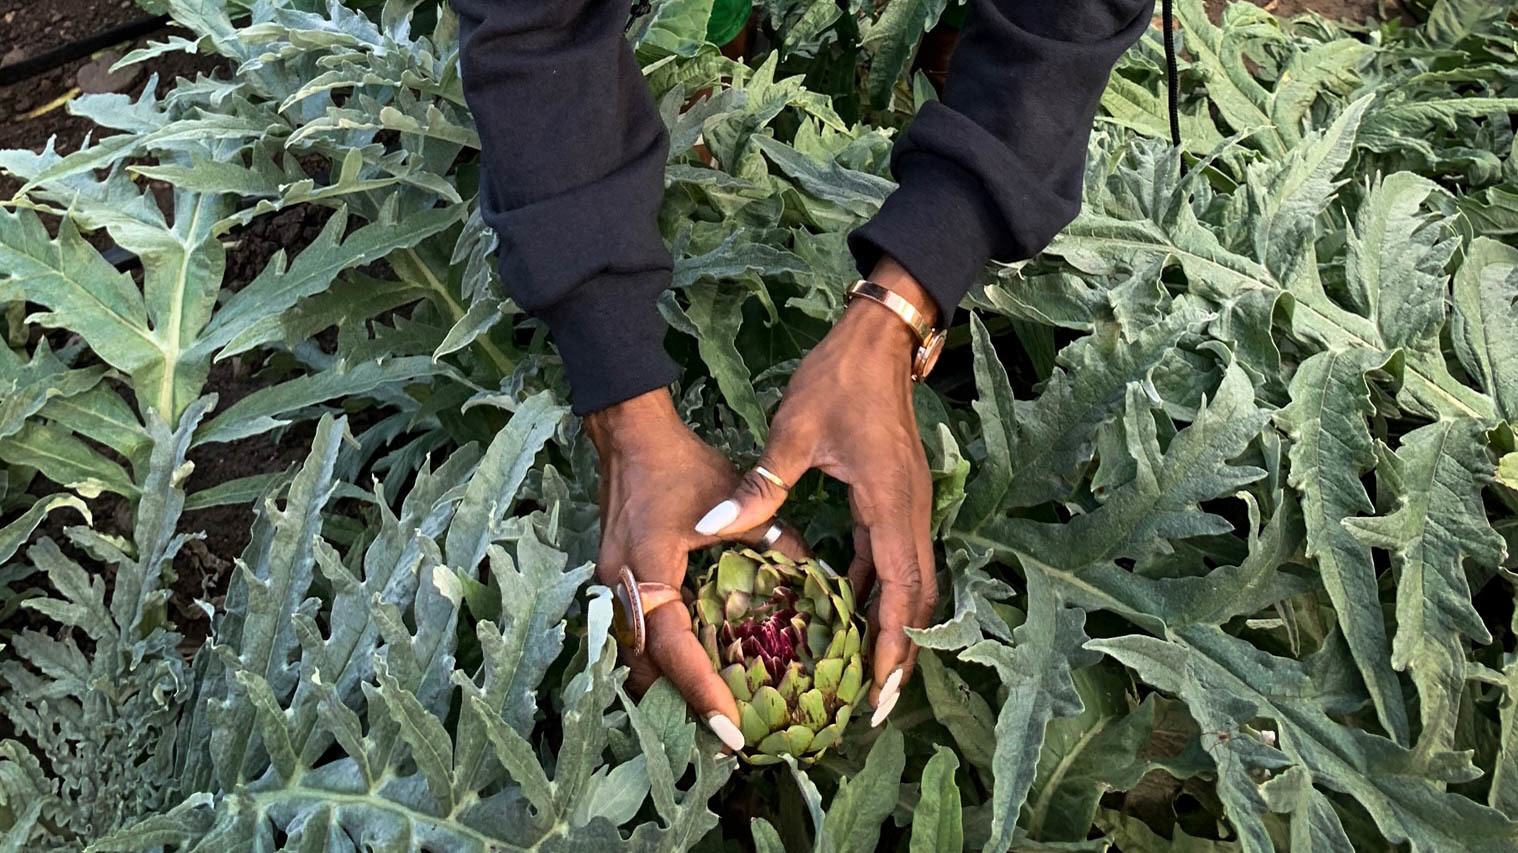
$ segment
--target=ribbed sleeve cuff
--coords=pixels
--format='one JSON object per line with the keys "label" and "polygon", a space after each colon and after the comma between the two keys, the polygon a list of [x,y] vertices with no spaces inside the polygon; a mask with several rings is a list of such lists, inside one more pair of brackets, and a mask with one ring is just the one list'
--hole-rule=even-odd
{"label": "ribbed sleeve cuff", "polygon": [[927,290],[940,308],[940,326],[951,324],[956,307],[1007,234],[1007,226],[980,183],[970,172],[933,154],[905,152],[892,167],[900,183],[871,221],[848,234],[848,242],[861,276],[868,276],[884,252],[896,260]]}
{"label": "ribbed sleeve cuff", "polygon": [[532,313],[547,324],[566,369],[571,388],[573,413],[582,416],[675,381],[679,369],[662,345],[667,326],[655,306],[658,295],[669,283],[668,269],[631,273],[605,273],[585,282],[568,296]]}

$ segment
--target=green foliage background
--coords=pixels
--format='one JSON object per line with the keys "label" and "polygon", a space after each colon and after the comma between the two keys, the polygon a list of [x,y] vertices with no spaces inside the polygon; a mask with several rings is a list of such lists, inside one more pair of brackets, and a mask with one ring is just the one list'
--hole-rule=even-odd
{"label": "green foliage background", "polygon": [[[104,131],[76,153],[0,151],[0,165],[25,185],[0,211],[0,462],[0,850],[737,850],[1510,851],[1518,849],[1518,561],[1518,148],[1514,4],[1441,0],[1418,7],[1426,23],[1353,29],[1312,16],[1286,22],[1244,3],[1209,24],[1199,0],[1180,0],[1183,151],[1165,144],[1159,35],[1148,33],[1113,74],[1089,153],[1083,214],[1037,259],[988,269],[960,314],[944,371],[916,402],[935,477],[944,610],[923,632],[920,671],[885,728],[855,724],[844,747],[812,767],[738,773],[666,684],[632,700],[608,638],[610,593],[590,583],[596,533],[593,451],[568,413],[562,370],[542,331],[505,297],[475,200],[475,134],[458,84],[456,22],[445,3],[390,0],[366,12],[334,2],[166,0],[182,31],[121,63],[186,49],[223,55],[233,76],[177,80],[166,96],[84,95],[68,105]],[[918,39],[947,12],[943,0],[756,2],[766,49],[745,65],[705,41],[712,0],[663,0],[628,31],[672,137],[662,224],[678,262],[662,307],[680,363],[679,407],[702,435],[743,464],[755,458],[787,376],[837,313],[853,268],[842,238],[887,196],[890,142],[933,88],[909,69]],[[196,536],[183,512],[250,503],[257,519],[209,638],[186,653],[167,604],[175,556]],[[316,240],[234,292],[222,286],[231,229],[301,202],[335,210]],[[188,455],[300,422],[316,423],[303,464],[187,493]],[[838,489],[812,474],[788,511],[824,555],[842,556],[850,524]],[[266,386],[222,409],[206,384],[212,364],[235,356],[260,364]],[[140,280],[116,271],[82,236],[100,230],[143,260]],[[100,531],[91,512],[106,492],[130,502],[130,537]],[[166,211],[143,179],[173,184]],[[49,514],[81,522],[35,536]],[[313,178],[295,157],[331,164]]]}

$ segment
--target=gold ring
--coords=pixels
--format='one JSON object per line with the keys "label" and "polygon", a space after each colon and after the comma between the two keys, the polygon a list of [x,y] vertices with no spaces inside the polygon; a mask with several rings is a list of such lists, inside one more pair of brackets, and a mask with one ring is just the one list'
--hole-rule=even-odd
{"label": "gold ring", "polygon": [[771,483],[785,491],[789,491],[791,487],[782,479],[777,475],[760,465],[755,465],[753,471]]}
{"label": "gold ring", "polygon": [[637,655],[643,654],[647,639],[646,615],[659,607],[683,599],[679,589],[664,583],[636,581],[629,567],[623,566],[618,570],[619,581],[615,589],[612,631],[617,641]]}

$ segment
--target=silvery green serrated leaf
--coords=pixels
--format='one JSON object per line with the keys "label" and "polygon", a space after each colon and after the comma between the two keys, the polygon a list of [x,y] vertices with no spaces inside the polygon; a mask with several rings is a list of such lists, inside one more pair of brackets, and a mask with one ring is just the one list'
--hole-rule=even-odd
{"label": "silvery green serrated leaf", "polygon": [[992,601],[1010,598],[1014,591],[1007,583],[988,574],[985,569],[992,555],[986,550],[967,551],[961,548],[951,548],[946,561],[953,586],[954,613],[942,623],[923,629],[909,627],[905,629],[914,642],[925,648],[949,651],[965,648],[984,638],[985,614],[992,610]]}
{"label": "silvery green serrated leaf", "polygon": [[1469,35],[1481,32],[1504,20],[1511,14],[1513,4],[1508,0],[1497,0],[1493,2],[1482,2],[1478,0],[1438,0],[1430,10],[1427,30],[1429,38],[1436,44],[1453,46]]}
{"label": "silvery green serrated leaf", "polygon": [[265,474],[257,474],[225,481],[219,484],[193,493],[186,497],[184,508],[188,512],[219,506],[245,505],[254,502],[286,479],[286,474],[281,472]]}
{"label": "silvery green serrated leaf", "polygon": [[1290,383],[1291,404],[1276,414],[1276,422],[1292,439],[1290,484],[1301,496],[1307,536],[1307,555],[1315,559],[1354,658],[1371,691],[1380,721],[1397,743],[1409,743],[1405,704],[1389,659],[1391,651],[1377,590],[1376,573],[1369,547],[1357,540],[1341,522],[1374,509],[1358,477],[1376,463],[1366,419],[1373,409],[1365,375],[1385,368],[1388,358],[1374,350],[1354,349],[1319,353],[1302,364]]}
{"label": "silvery green serrated leaf", "polygon": [[159,588],[163,576],[168,571],[184,539],[176,534],[184,506],[184,483],[194,466],[186,463],[192,435],[206,413],[216,402],[213,394],[190,403],[173,432],[156,411],[148,411],[147,426],[153,447],[139,491],[133,535],[138,555],[137,563],[132,566],[118,565],[111,605],[114,617],[124,631],[142,632],[146,598]]}
{"label": "silvery green serrated leaf", "polygon": [[220,359],[244,351],[248,344],[240,341],[265,317],[285,311],[302,300],[327,290],[342,271],[383,258],[396,250],[413,247],[458,222],[459,210],[447,208],[402,213],[398,208],[396,195],[387,195],[380,219],[361,226],[344,238],[347,221],[345,206],[329,217],[318,235],[287,267],[283,250],[277,251],[253,281],[230,297],[212,319],[196,347],[208,356],[220,348]]}
{"label": "silvery green serrated leaf", "polygon": [[1455,275],[1453,288],[1454,316],[1450,329],[1455,351],[1461,363],[1493,400],[1498,415],[1510,421],[1518,421],[1518,250],[1490,238],[1478,238],[1467,247],[1465,260]]}
{"label": "silvery green serrated leaf", "polygon": [[528,741],[506,724],[478,697],[472,697],[467,714],[473,714],[486,731],[495,757],[513,782],[521,788],[523,794],[536,810],[539,821],[556,821],[560,812],[554,802],[553,788]]}
{"label": "silvery green serrated leaf", "polygon": [[1208,96],[1225,122],[1235,131],[1254,131],[1253,140],[1270,156],[1281,156],[1286,147],[1268,114],[1270,95],[1248,71],[1242,59],[1241,45],[1226,21],[1222,28],[1213,25],[1201,0],[1180,0],[1175,7],[1175,16],[1186,37],[1186,46],[1193,56],[1191,68],[1201,75],[1207,86]]}
{"label": "silvery green serrated leaf", "polygon": [[154,165],[134,165],[127,167],[131,173],[153,180],[166,181],[181,190],[198,193],[230,193],[245,197],[261,197],[278,198],[282,184],[295,180],[296,176],[288,170],[296,164],[287,161],[284,171],[275,165],[272,158],[272,146],[255,144],[250,153],[251,166],[214,157],[210,151],[200,150],[190,152],[187,163],[162,163]]}
{"label": "silvery green serrated leaf", "polygon": [[788,274],[799,276],[811,271],[801,258],[786,250],[754,241],[751,236],[739,230],[727,235],[719,246],[701,255],[678,257],[675,262],[671,287],[676,288],[687,288],[707,278],[720,282],[752,275],[779,276]]}
{"label": "silvery green serrated leaf", "polygon": [[385,706],[405,742],[412,760],[425,779],[434,807],[433,812],[437,814],[451,814],[456,808],[450,781],[454,761],[452,738],[440,719],[425,709],[412,691],[403,686],[381,662],[376,668],[381,690],[386,696]]}
{"label": "silvery green serrated leaf", "polygon": [[714,4],[713,0],[657,0],[651,13],[641,21],[632,36],[632,42],[643,64],[664,56],[693,57],[706,43],[707,24],[711,17]]}
{"label": "silvery green serrated leaf", "polygon": [[916,671],[922,679],[928,702],[934,716],[953,736],[958,750],[971,765],[989,771],[993,765],[995,715],[984,698],[972,689],[956,671],[944,665],[933,651],[925,649],[919,652]]}
{"label": "silvery green serrated leaf", "polygon": [[[1458,197],[1455,202],[1467,223],[1472,236],[1485,236],[1493,238],[1510,237],[1518,233],[1518,192],[1514,191],[1512,183],[1504,186],[1492,186],[1481,191]],[[1510,154],[1508,162],[1513,162]]]}
{"label": "silvery green serrated leaf", "polygon": [[1136,709],[1129,710],[1124,682],[1109,668],[1092,667],[1075,672],[1072,676],[1084,707],[1078,715],[1050,720],[1038,758],[1038,772],[1029,794],[1027,817],[1019,822],[1031,837],[1044,841],[1080,841],[1086,837],[1101,797],[1110,791],[1130,789],[1150,769],[1149,762],[1140,760],[1138,755],[1149,739],[1153,729],[1155,704],[1151,695]]}
{"label": "silvery green serrated leaf", "polygon": [[[1442,775],[1452,780],[1470,777],[1469,766],[1443,769],[1414,760],[1413,753],[1389,740],[1344,725],[1331,718],[1311,690],[1306,670],[1290,659],[1274,657],[1212,626],[1190,626],[1175,633],[1169,641],[1133,635],[1089,642],[1088,648],[1099,650],[1134,668],[1145,681],[1181,695],[1195,711],[1211,707],[1227,716],[1226,706],[1242,703],[1278,725],[1277,745],[1292,761],[1305,766],[1319,783],[1353,797],[1367,810],[1382,834],[1393,843],[1409,842],[1414,853],[1441,853],[1448,850],[1499,851],[1508,849],[1518,827],[1498,813],[1467,798],[1439,790],[1434,779]],[[1235,732],[1213,749],[1213,753],[1226,755],[1254,737]],[[1257,784],[1242,765],[1229,769],[1241,794]],[[1248,748],[1258,754],[1262,744]]]}
{"label": "silvery green serrated leaf", "polygon": [[1410,670],[1419,692],[1422,727],[1418,743],[1419,753],[1433,754],[1455,749],[1455,727],[1467,677],[1466,638],[1483,645],[1493,640],[1472,602],[1464,561],[1495,570],[1505,557],[1505,541],[1490,527],[1481,493],[1496,473],[1487,452],[1486,425],[1474,420],[1442,420],[1404,434],[1395,453],[1384,444],[1377,445],[1377,482],[1380,499],[1393,509],[1375,518],[1345,518],[1342,524],[1362,543],[1389,551],[1398,574],[1396,631],[1391,650],[1391,665],[1398,670]]}
{"label": "silvery green serrated leaf", "polygon": [[865,86],[871,105],[882,110],[889,104],[892,92],[910,63],[923,36],[936,25],[948,4],[947,0],[892,0],[878,9],[873,19],[860,30],[860,42],[870,52],[870,64]]}
{"label": "silvery green serrated leaf", "polygon": [[128,403],[109,385],[102,383],[82,393],[66,397],[56,396],[49,399],[38,413],[43,418],[80,436],[112,448],[136,466],[150,444],[146,431]]}
{"label": "silvery green serrated leaf", "polygon": [[998,269],[997,281],[978,292],[973,288],[967,297],[975,307],[993,311],[1006,316],[1040,324],[1089,332],[1104,315],[1108,305],[1103,293],[1082,277],[1059,272],[1025,277],[1010,268]]}
{"label": "silvery green serrated leaf", "polygon": [[807,193],[821,200],[838,205],[856,216],[865,217],[873,214],[895,186],[894,182],[868,173],[852,170],[842,166],[835,160],[820,163],[801,154],[789,146],[765,136],[754,136],[751,141],[787,176],[794,180]]}
{"label": "silvery green serrated leaf", "polygon": [[551,393],[544,390],[522,402],[505,427],[493,439],[480,465],[480,471],[470,482],[465,491],[456,520],[447,533],[444,550],[449,564],[470,571],[481,563],[495,535],[495,526],[509,513],[521,484],[538,453],[567,414],[567,408],[555,402]]}
{"label": "silvery green serrated leaf", "polygon": [[1408,148],[1424,150],[1434,160],[1436,151],[1424,140],[1439,130],[1456,131],[1461,118],[1482,118],[1495,114],[1509,114],[1518,112],[1518,97],[1484,97],[1451,92],[1445,97],[1427,96],[1386,105],[1368,114],[1359,144],[1375,151],[1385,152]]}
{"label": "silvery green serrated leaf", "polygon": [[755,848],[758,853],[785,853],[785,848],[777,831],[769,821],[761,817],[752,817],[749,822]]}
{"label": "silvery green serrated leaf", "polygon": [[[1003,505],[1011,507],[1030,506],[1067,497],[1090,457],[1096,428],[1117,411],[1129,382],[1142,382],[1157,363],[1186,333],[1197,330],[1205,319],[1188,310],[1171,314],[1165,321],[1145,330],[1136,341],[1123,341],[1115,329],[1109,327],[1074,342],[1059,353],[1058,366],[1038,398],[1012,412],[1000,411],[1001,420],[1018,423],[1017,464],[1003,465],[1015,473]],[[962,509],[956,527],[969,532],[985,524],[985,517],[975,519]]]}
{"label": "silvery green serrated leaf", "polygon": [[556,760],[553,785],[555,809],[562,815],[571,813],[586,791],[608,741],[602,715],[614,699],[615,691],[626,678],[627,670],[619,668],[613,672],[614,657],[606,654],[597,665],[580,672],[571,678],[564,691],[566,702],[562,715],[564,734]]}
{"label": "silvery green serrated leaf", "polygon": [[91,842],[89,849],[103,853],[133,853],[162,846],[187,847],[206,832],[213,818],[209,811],[213,798],[210,794],[202,792],[192,794],[162,814],[150,816],[129,828]]}
{"label": "silvery green serrated leaf", "polygon": [[1292,52],[1271,93],[1270,113],[1275,128],[1289,147],[1300,144],[1304,127],[1310,124],[1312,107],[1321,100],[1346,97],[1364,83],[1361,70],[1375,52],[1372,46],[1353,38],[1340,38],[1329,41],[1308,45]]}
{"label": "silvery green serrated leaf", "polygon": [[960,792],[955,777],[959,762],[953,751],[939,744],[922,771],[920,800],[913,812],[912,828],[909,849],[910,853],[931,853],[962,850],[964,846]]}
{"label": "silvery green serrated leaf", "polygon": [[435,375],[450,375],[452,368],[424,356],[410,356],[383,360],[364,361],[356,364],[340,363],[335,367],[266,387],[244,397],[209,421],[196,437],[196,445],[234,441],[290,424],[289,416],[332,399],[362,396],[388,385],[403,385]]}
{"label": "silvery green serrated leaf", "polygon": [[108,491],[128,498],[135,495],[136,488],[127,472],[117,463],[103,455],[75,436],[52,424],[33,421],[25,424],[15,433],[0,440],[0,459],[11,464],[35,469],[51,480],[89,499]]}
{"label": "silvery green serrated leaf", "polygon": [[689,303],[681,314],[698,331],[697,344],[703,361],[715,379],[726,401],[741,417],[756,441],[762,443],[767,435],[768,424],[754,391],[749,370],[736,346],[736,339],[742,320],[742,306],[751,294],[745,289],[731,284],[697,283],[684,288]]}
{"label": "silvery green serrated leaf", "polygon": [[1435,183],[1409,172],[1397,172],[1372,186],[1347,237],[1346,281],[1356,309],[1366,316],[1375,318],[1385,347],[1415,346],[1424,342],[1444,324],[1447,278],[1443,271],[1457,245],[1445,221],[1422,210],[1425,201],[1432,193],[1443,192]]}
{"label": "silvery green serrated leaf", "polygon": [[76,510],[88,524],[93,524],[93,518],[87,505],[77,497],[70,495],[56,495],[35,500],[29,508],[0,528],[0,566],[4,565],[30,539],[32,534],[53,510],[67,507]]}
{"label": "silvery green serrated leaf", "polygon": [[[346,420],[325,416],[318,425],[311,451],[290,486],[282,509],[269,497],[255,519],[253,534],[228,591],[222,622],[215,636],[235,664],[234,668],[262,676],[279,701],[286,702],[296,688],[296,674],[287,662],[298,645],[292,614],[306,609],[314,567],[313,544],[322,527],[321,513],[333,489],[332,472],[339,446],[347,431]],[[261,774],[262,749],[254,739],[251,709],[235,700],[240,692],[233,671],[209,676],[224,679],[227,699],[216,698],[208,707],[214,721],[210,747],[217,778],[224,790],[232,790]]]}
{"label": "silvery green serrated leaf", "polygon": [[0,300],[30,299],[32,294],[42,296],[39,302],[67,315],[69,328],[79,332],[89,342],[93,352],[103,360],[129,373],[146,365],[157,353],[156,346],[146,338],[147,314],[142,298],[130,276],[115,270],[81,235],[69,217],[59,222],[57,239],[50,239],[41,220],[31,211],[20,207],[13,211],[0,210],[0,274]]}
{"label": "silvery green serrated leaf", "polygon": [[1196,420],[1176,435],[1162,454],[1158,445],[1153,416],[1136,388],[1125,426],[1130,455],[1137,461],[1135,480],[1111,492],[1101,507],[1060,525],[1015,518],[993,520],[975,533],[955,531],[969,544],[1074,572],[1121,556],[1138,557],[1166,550],[1169,540],[1231,531],[1231,524],[1215,514],[1200,509],[1199,503],[1228,495],[1265,475],[1260,468],[1231,464],[1269,421],[1270,412],[1255,405],[1252,385],[1237,363],[1228,368],[1213,400],[1199,410]]}
{"label": "silvery green serrated leaf", "polygon": [[478,629],[498,632],[501,643],[481,644],[486,656],[483,689],[492,706],[499,709],[509,724],[524,734],[531,731],[535,688],[562,647],[564,632],[561,621],[577,589],[592,576],[592,566],[586,565],[566,571],[564,555],[528,537],[518,541],[519,565],[514,568],[499,549],[493,549],[489,563],[493,579],[501,590],[501,628],[482,623]]}
{"label": "silvery green serrated leaf", "polygon": [[1017,406],[1004,366],[1000,362],[989,334],[980,319],[972,312],[970,319],[973,367],[978,395],[972,406],[980,421],[980,435],[985,447],[985,457],[976,474],[966,485],[964,503],[956,517],[955,524],[973,530],[1000,510],[1019,472],[1014,462],[1019,445]]}
{"label": "silvery green serrated leaf", "polygon": [[684,774],[694,742],[695,726],[686,722],[687,712],[684,701],[666,678],[661,678],[646,693],[642,704],[636,704],[618,687],[618,693],[646,758],[646,775],[656,808],[666,820],[672,820],[677,810],[675,782]]}
{"label": "silvery green serrated leaf", "polygon": [[1315,853],[1331,851],[1345,851],[1354,849],[1331,802],[1314,789],[1311,774],[1298,764],[1288,769],[1261,785],[1261,793],[1272,811],[1291,814],[1290,842],[1292,853]]}
{"label": "silvery green serrated leaf", "polygon": [[282,781],[294,781],[298,771],[298,761],[279,699],[275,697],[267,682],[255,673],[236,670],[233,674],[241,689],[243,698],[251,708],[261,742],[268,754],[272,767]]}
{"label": "silvery green serrated leaf", "polygon": [[1353,151],[1356,131],[1373,97],[1366,95],[1347,106],[1326,130],[1308,134],[1280,160],[1255,163],[1249,166],[1247,190],[1258,219],[1255,224],[1253,242],[1256,257],[1281,280],[1291,280],[1294,267],[1314,261],[1310,248],[1316,232],[1316,220],[1329,202],[1340,183],[1337,179]]}
{"label": "silvery green serrated leaf", "polygon": [[[1119,73],[1113,73],[1102,95],[1101,105],[1105,118],[1139,133],[1146,137],[1157,139],[1169,138],[1168,103],[1165,93],[1156,91]],[[1191,104],[1182,104],[1179,111],[1181,130],[1182,149],[1198,155],[1207,153],[1224,139],[1209,116],[1206,101],[1198,101]]]}
{"label": "silvery green serrated leaf", "polygon": [[575,803],[573,812],[569,816],[570,825],[575,827],[583,826],[597,816],[619,827],[633,818],[649,794],[649,780],[646,755],[640,755],[611,769],[603,766],[593,774],[587,786],[587,790]]}
{"label": "silvery green serrated leaf", "polygon": [[[1504,813],[1510,820],[1518,821],[1518,656],[1506,655],[1503,673],[1505,695],[1499,710],[1500,728],[1498,751],[1494,764],[1488,798],[1488,805]],[[1510,574],[1507,579],[1514,580]]]}
{"label": "silvery green serrated leaf", "polygon": [[1084,630],[1085,612],[1065,606],[1051,586],[1040,574],[1028,575],[1028,617],[1014,632],[1015,647],[987,639],[960,653],[960,659],[993,667],[1007,692],[996,722],[992,773],[994,780],[991,802],[994,811],[988,840],[983,848],[988,853],[1005,849],[1013,840],[1019,814],[1031,788],[1048,721],[1053,718],[1077,715],[1084,705],[1071,680],[1072,670],[1095,663],[1096,655],[1082,649],[1088,638]]}
{"label": "silvery green serrated leaf", "polygon": [[30,361],[23,361],[7,348],[0,347],[0,438],[15,433],[26,419],[38,414],[52,398],[75,396],[93,389],[107,373],[103,365],[80,369],[70,369],[52,353],[50,346],[44,338],[33,352]]}
{"label": "silvery green serrated leaf", "polygon": [[65,556],[52,539],[45,537],[28,550],[28,559],[45,574],[53,587],[62,595],[62,599],[44,596],[22,601],[22,607],[38,611],[61,625],[78,629],[97,642],[104,642],[108,648],[123,638],[123,628],[116,623],[106,606],[104,581],[99,577],[92,577],[75,561]]}
{"label": "silvery green serrated leaf", "polygon": [[818,835],[829,840],[829,849],[842,853],[871,851],[875,849],[881,826],[895,807],[905,760],[903,737],[895,727],[888,725],[883,729],[870,750],[862,770],[853,779],[840,779],[837,790],[822,819]]}

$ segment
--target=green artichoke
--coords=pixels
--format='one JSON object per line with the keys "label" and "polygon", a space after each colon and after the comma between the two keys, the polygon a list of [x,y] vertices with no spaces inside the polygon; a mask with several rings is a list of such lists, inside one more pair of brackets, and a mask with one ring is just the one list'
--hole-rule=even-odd
{"label": "green artichoke", "polygon": [[787,753],[808,764],[840,740],[856,703],[868,689],[861,652],[862,630],[849,584],[812,560],[798,563],[776,550],[761,554],[749,548],[726,552],[702,579],[693,609],[693,623],[714,667],[734,693],[741,716],[739,726],[747,745],[741,756],[752,764],[776,764]]}

